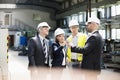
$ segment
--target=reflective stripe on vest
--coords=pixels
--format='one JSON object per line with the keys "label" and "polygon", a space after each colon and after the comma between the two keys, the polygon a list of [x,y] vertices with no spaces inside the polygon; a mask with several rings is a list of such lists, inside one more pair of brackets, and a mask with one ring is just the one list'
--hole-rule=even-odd
{"label": "reflective stripe on vest", "polygon": [[[78,47],[84,47],[85,43],[87,39],[87,36],[85,34],[81,34],[81,32],[78,37]],[[68,60],[71,61],[72,56],[71,55],[71,49],[69,47],[67,51]],[[78,53],[77,56],[78,61],[82,61],[82,54]],[[71,36],[67,38],[68,43],[69,42],[72,42],[72,36]]]}

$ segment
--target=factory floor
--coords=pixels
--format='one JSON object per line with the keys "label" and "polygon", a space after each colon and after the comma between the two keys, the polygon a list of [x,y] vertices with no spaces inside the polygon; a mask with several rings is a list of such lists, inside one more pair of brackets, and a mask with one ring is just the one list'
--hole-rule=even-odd
{"label": "factory floor", "polygon": [[58,69],[42,68],[38,70],[40,71],[35,71],[33,72],[29,71],[27,65],[28,67],[28,60],[27,56],[18,56],[18,53],[20,52],[16,51],[9,50],[9,55],[8,70],[8,80],[120,80],[120,73],[118,72],[114,72],[114,70],[112,69],[102,69],[102,71],[100,72],[89,71],[78,69],[66,68],[59,69],[58,67]]}

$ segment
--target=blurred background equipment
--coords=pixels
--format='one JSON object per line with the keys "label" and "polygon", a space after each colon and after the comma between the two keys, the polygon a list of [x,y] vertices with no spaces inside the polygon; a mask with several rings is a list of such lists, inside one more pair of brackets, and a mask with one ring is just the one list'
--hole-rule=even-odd
{"label": "blurred background equipment", "polygon": [[0,29],[0,80],[8,80],[8,29]]}

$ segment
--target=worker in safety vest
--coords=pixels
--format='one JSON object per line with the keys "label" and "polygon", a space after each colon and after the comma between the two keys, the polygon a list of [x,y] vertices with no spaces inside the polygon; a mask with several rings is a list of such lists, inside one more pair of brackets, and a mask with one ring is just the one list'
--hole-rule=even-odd
{"label": "worker in safety vest", "polygon": [[[87,37],[87,35],[82,33],[80,33],[78,32],[79,28],[79,23],[75,20],[71,20],[69,23],[69,27],[72,34],[68,37],[66,41],[70,43],[71,45],[80,47],[84,47]],[[68,64],[69,64],[73,67],[80,67],[80,63],[82,60],[82,54],[75,53],[71,52],[71,50],[69,47],[67,50],[67,60]]]}

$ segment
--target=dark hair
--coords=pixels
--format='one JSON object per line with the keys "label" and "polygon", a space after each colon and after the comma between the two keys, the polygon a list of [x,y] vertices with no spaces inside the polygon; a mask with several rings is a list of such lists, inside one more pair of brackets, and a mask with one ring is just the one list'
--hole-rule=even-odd
{"label": "dark hair", "polygon": [[57,38],[58,34],[55,38],[55,42],[58,43],[59,43],[58,39]]}

